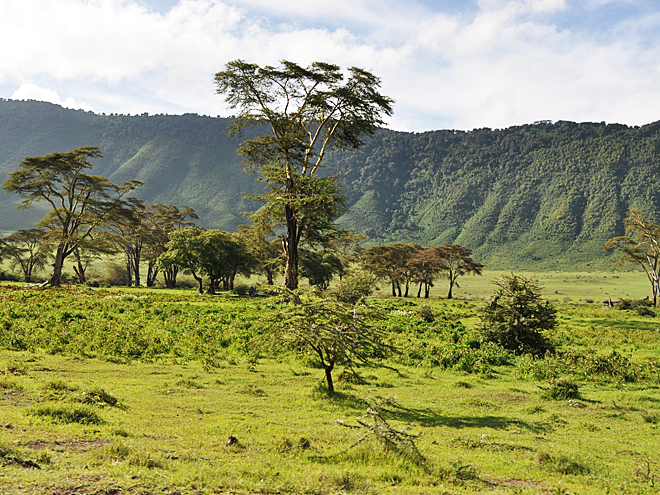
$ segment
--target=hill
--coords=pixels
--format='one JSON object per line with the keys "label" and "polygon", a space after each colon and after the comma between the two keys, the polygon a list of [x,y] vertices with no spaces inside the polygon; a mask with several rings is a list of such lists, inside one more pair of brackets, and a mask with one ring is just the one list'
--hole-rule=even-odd
{"label": "hill", "polygon": [[[358,152],[328,154],[325,173],[343,175],[350,211],[338,220],[342,226],[368,234],[371,243],[413,241],[425,245],[451,241],[473,248],[478,259],[492,268],[519,269],[606,268],[613,262],[601,249],[606,239],[622,233],[624,213],[633,206],[641,209],[657,222],[660,216],[660,122],[641,127],[599,123],[541,122],[499,130],[481,129],[467,132],[447,130],[413,133],[379,130]],[[189,114],[142,116],[98,115],[41,102],[0,100],[0,178],[15,169],[21,158],[88,146],[100,146],[105,156],[93,169],[117,182],[135,178],[145,182],[138,195],[149,204],[157,202],[191,206],[198,212],[203,226],[232,230],[245,221],[241,213],[256,207],[240,193],[258,191],[260,184],[253,175],[244,174],[236,151],[240,138],[226,136],[230,120]],[[8,195],[0,197],[0,231],[29,227],[44,213],[37,211],[15,211],[18,198]]]}

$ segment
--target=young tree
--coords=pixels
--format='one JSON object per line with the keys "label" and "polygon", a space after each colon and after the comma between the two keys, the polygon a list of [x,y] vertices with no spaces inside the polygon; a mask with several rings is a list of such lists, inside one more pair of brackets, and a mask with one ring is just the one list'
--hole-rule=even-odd
{"label": "young tree", "polygon": [[658,295],[660,291],[660,226],[653,223],[644,218],[641,211],[637,209],[631,209],[624,221],[625,229],[628,235],[615,237],[607,241],[603,249],[607,250],[616,248],[620,250],[620,257],[615,266],[621,266],[627,262],[636,263],[642,267],[651,285],[652,291],[653,305],[657,306]]}
{"label": "young tree", "polygon": [[12,268],[19,267],[23,274],[23,278],[25,282],[31,282],[35,271],[43,269],[52,257],[52,248],[47,230],[32,228],[34,229],[19,230],[8,236],[0,240],[0,245],[2,256],[9,258]]}
{"label": "young tree", "polygon": [[263,326],[266,330],[265,339],[269,349],[280,347],[301,352],[312,351],[318,359],[324,370],[329,394],[335,393],[332,372],[337,365],[351,366],[356,363],[369,364],[390,354],[394,349],[385,342],[385,332],[373,323],[378,314],[374,310],[363,304],[346,304],[334,300],[302,297],[290,293],[291,302],[279,311],[263,317]]}
{"label": "young tree", "polygon": [[291,290],[298,287],[299,245],[305,240],[313,243],[322,239],[326,233],[334,229],[333,222],[343,211],[343,197],[340,193],[336,178],[325,178],[317,176],[326,152],[331,149],[353,150],[363,145],[362,136],[373,133],[383,122],[380,116],[392,114],[391,99],[379,93],[380,80],[369,72],[355,67],[348,69],[349,77],[345,80],[339,66],[316,62],[305,68],[288,61],[283,61],[280,67],[260,66],[237,60],[226,64],[225,70],[215,75],[217,92],[224,95],[230,107],[238,110],[238,115],[232,127],[233,133],[249,126],[266,126],[269,132],[254,139],[246,140],[238,151],[245,159],[249,171],[260,173],[268,186],[268,192],[257,198],[264,207],[256,214],[269,217],[268,224],[286,229],[281,238],[286,261],[285,286]]}
{"label": "young tree", "polygon": [[541,302],[541,286],[537,280],[512,273],[511,275],[503,275],[492,282],[498,287],[487,303],[479,311],[482,322],[480,329],[481,336],[484,341],[498,343],[507,349],[519,354],[530,353],[536,355],[542,355],[548,350],[552,350],[552,345],[547,342],[541,332],[545,330],[550,330],[556,326],[556,311],[550,302]]}
{"label": "young tree", "polygon": [[173,266],[187,274],[190,274],[198,282],[198,292],[203,294],[203,280],[201,276],[202,269],[201,264],[201,253],[203,249],[203,243],[202,236],[204,229],[197,227],[186,227],[188,228],[179,229],[172,231],[169,235],[170,240],[166,244],[167,250],[158,257],[158,265],[164,270],[170,270]]}
{"label": "young tree", "polygon": [[19,165],[20,169],[11,173],[3,185],[4,191],[16,193],[24,198],[19,208],[30,208],[34,202],[46,201],[52,208],[37,226],[44,226],[51,230],[51,236],[54,240],[56,251],[53,267],[53,273],[49,282],[51,286],[60,286],[62,270],[65,259],[96,231],[124,218],[134,216],[136,208],[141,205],[140,200],[125,197],[142,183],[138,181],[126,181],[122,186],[114,184],[104,177],[85,173],[92,168],[89,159],[102,157],[99,147],[85,147],[62,153],[57,152],[44,156],[25,158]]}
{"label": "young tree", "polygon": [[443,243],[443,245],[436,248],[438,251],[438,256],[440,260],[440,271],[449,282],[449,289],[447,299],[453,299],[453,286],[459,287],[457,281],[458,277],[470,273],[474,275],[481,275],[484,265],[471,259],[472,250],[460,245]]}

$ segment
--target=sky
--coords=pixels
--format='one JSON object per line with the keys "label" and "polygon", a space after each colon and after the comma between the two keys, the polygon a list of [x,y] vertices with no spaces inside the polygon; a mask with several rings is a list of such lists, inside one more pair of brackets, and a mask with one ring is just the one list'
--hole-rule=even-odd
{"label": "sky", "polygon": [[587,121],[643,125],[660,119],[660,2],[654,0],[145,0],[0,0],[0,97],[7,99],[35,99],[100,113],[232,115],[232,111],[215,91],[213,75],[236,58],[262,65],[276,65],[284,59],[303,65],[319,61],[367,69],[382,79],[381,92],[395,100],[393,115],[386,120],[389,129],[418,132],[441,129],[501,128],[544,120]]}

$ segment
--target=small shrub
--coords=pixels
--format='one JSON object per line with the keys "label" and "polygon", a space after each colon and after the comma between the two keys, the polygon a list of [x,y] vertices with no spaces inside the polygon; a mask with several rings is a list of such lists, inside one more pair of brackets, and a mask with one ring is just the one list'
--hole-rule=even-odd
{"label": "small shrub", "polygon": [[7,373],[15,375],[28,375],[28,367],[24,362],[20,361],[12,361],[7,364],[6,371]]}
{"label": "small shrub", "polygon": [[418,312],[422,320],[426,321],[427,323],[431,323],[435,321],[435,317],[433,311],[431,307],[427,305],[423,305],[419,307]]}
{"label": "small shrub", "polygon": [[250,286],[246,285],[236,285],[232,291],[235,295],[236,294],[241,297],[245,297],[249,296]]}
{"label": "small shrub", "polygon": [[7,377],[0,377],[0,389],[7,390],[12,390],[19,391],[23,390],[23,386],[12,379]]}
{"label": "small shrub", "polygon": [[545,388],[542,397],[549,400],[558,400],[579,399],[580,396],[577,384],[566,380],[559,380],[551,384],[549,388]]}
{"label": "small shrub", "polygon": [[481,307],[479,314],[482,321],[479,331],[483,342],[497,343],[505,349],[521,354],[543,355],[547,350],[553,350],[553,346],[542,336],[541,331],[553,329],[556,325],[556,310],[550,302],[541,302],[541,286],[537,280],[512,273],[510,276],[503,275],[493,281],[498,287],[487,303]]}

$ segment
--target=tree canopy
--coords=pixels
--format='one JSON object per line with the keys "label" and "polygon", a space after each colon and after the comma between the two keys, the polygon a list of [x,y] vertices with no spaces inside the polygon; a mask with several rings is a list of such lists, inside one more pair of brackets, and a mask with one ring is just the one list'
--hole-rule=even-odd
{"label": "tree canopy", "polygon": [[127,218],[133,218],[136,210],[142,204],[139,200],[126,196],[142,183],[134,180],[127,181],[122,185],[116,185],[104,177],[86,173],[92,166],[89,160],[102,157],[99,147],[84,147],[66,152],[55,152],[45,156],[27,157],[19,163],[19,170],[11,172],[2,187],[5,191],[18,194],[23,199],[18,208],[30,208],[34,203],[45,202],[52,208],[37,225],[49,229],[56,248],[55,257],[50,285],[59,287],[64,260],[103,228]]}

